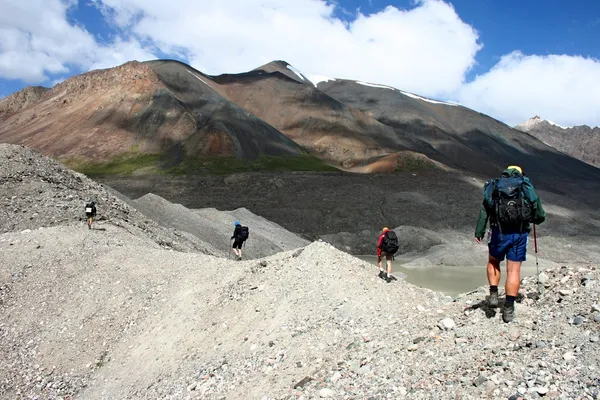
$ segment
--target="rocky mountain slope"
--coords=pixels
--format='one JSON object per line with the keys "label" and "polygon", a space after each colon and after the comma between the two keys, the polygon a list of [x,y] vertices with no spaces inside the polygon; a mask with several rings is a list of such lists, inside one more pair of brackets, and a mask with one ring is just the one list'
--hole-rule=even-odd
{"label": "rocky mountain slope", "polygon": [[194,157],[216,155],[252,159],[261,155],[297,155],[302,151],[299,146],[272,127],[220,96],[204,82],[203,75],[190,67],[174,62],[137,63],[131,62],[112,69],[92,71],[66,80],[45,92],[35,101],[26,101],[22,91],[0,101],[0,141],[8,143],[23,144],[61,159],[80,159],[97,162],[106,162],[120,155],[143,154],[165,154],[164,161],[168,166],[177,165],[187,156]]}
{"label": "rocky mountain slope", "polygon": [[429,145],[436,153],[424,151],[425,154],[461,170],[477,174],[496,174],[498,169],[515,162],[521,165],[531,176],[568,176],[586,179],[598,179],[600,171],[590,167],[561,153],[530,136],[514,129],[488,116],[458,105],[429,99],[393,88],[381,85],[353,81],[332,79],[318,83],[318,89],[341,102],[369,114],[382,123],[399,131],[405,131]]}
{"label": "rocky mountain slope", "polygon": [[[547,145],[492,118],[461,106],[441,102],[377,84],[333,79],[314,84],[284,60],[269,63],[246,73],[209,76],[177,61],[158,60],[144,63],[131,62],[112,69],[93,71],[67,80],[39,96],[39,101],[25,101],[23,92],[0,100],[0,141],[27,145],[53,156],[74,162],[78,159],[97,163],[124,162],[123,158],[144,155],[161,155],[131,167],[148,173],[179,167],[178,173],[202,172],[206,157],[213,156],[252,160],[262,155],[297,156],[306,151],[326,163],[348,171],[367,173],[393,172],[397,170],[454,169],[471,173],[488,174],[517,161],[526,169],[548,176],[575,176],[587,179],[600,173],[586,164],[573,159]],[[302,168],[302,161],[291,168],[315,170],[315,166]]]}
{"label": "rocky mountain slope", "polygon": [[521,124],[515,126],[515,129],[528,133],[549,145],[563,152],[597,167],[600,167],[600,127],[596,127],[592,128],[586,125],[570,127],[563,127],[537,116],[536,116]]}
{"label": "rocky mountain slope", "polygon": [[[447,399],[464,398],[594,398],[600,396],[597,366],[600,361],[600,272],[597,265],[567,266],[545,271],[540,277],[542,296],[538,301],[536,279],[524,279],[514,323],[502,323],[499,310],[487,308],[484,288],[453,299],[399,280],[389,284],[377,278],[375,268],[321,241],[256,260],[235,262],[210,254],[211,247],[196,236],[165,228],[136,211],[108,190],[24,148],[4,145],[0,147],[0,198],[9,202],[0,239],[0,375],[0,398],[19,398],[276,399],[433,398]],[[101,195],[107,218],[97,222],[97,229],[88,230],[76,217],[74,205],[92,194]],[[37,204],[38,218],[32,217],[30,205]],[[164,245],[176,236],[179,244]],[[294,237],[281,235],[285,242]]]}
{"label": "rocky mountain slope", "polygon": [[[431,148],[417,137],[406,132],[397,130],[378,121],[368,114],[330,97],[318,89],[299,72],[283,61],[269,63],[246,74],[224,74],[212,78],[222,95],[278,129],[287,136],[323,159],[331,161],[349,170],[360,170],[362,166],[368,166],[377,158],[390,155],[412,159]],[[423,155],[423,162],[433,167],[434,163]],[[367,172],[377,172],[376,165],[371,165],[371,169],[367,168]],[[452,160],[443,160],[450,164]]]}
{"label": "rocky mountain slope", "polygon": [[38,102],[49,89],[44,87],[36,86],[28,87],[0,101],[0,120],[1,120],[28,107]]}

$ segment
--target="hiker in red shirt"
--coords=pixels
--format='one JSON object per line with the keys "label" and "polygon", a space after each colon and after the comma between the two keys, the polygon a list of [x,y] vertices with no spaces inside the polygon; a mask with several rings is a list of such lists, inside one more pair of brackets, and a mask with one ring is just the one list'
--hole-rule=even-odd
{"label": "hiker in red shirt", "polygon": [[[384,227],[378,241],[377,250],[379,273],[379,277],[389,282],[397,279],[392,274],[392,262],[394,253],[398,250],[398,245],[397,237],[393,231],[386,227]],[[387,273],[382,267],[382,259],[385,255],[387,266]]]}

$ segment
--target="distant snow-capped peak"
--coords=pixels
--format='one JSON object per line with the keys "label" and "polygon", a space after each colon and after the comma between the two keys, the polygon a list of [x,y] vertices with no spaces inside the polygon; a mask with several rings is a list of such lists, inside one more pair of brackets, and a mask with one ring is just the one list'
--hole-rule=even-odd
{"label": "distant snow-capped peak", "polygon": [[568,129],[568,127],[565,127],[553,122],[549,120],[544,119],[537,115],[533,117],[522,123],[515,126],[515,128],[524,131],[528,131],[535,126],[541,123],[546,122],[549,124],[556,126],[563,129]]}

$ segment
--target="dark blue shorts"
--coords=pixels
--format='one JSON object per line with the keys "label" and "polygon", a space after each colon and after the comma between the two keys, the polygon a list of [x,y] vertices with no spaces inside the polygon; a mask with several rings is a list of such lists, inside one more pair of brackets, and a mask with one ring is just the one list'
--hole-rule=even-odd
{"label": "dark blue shorts", "polygon": [[488,242],[489,254],[500,261],[503,261],[505,258],[510,261],[521,262],[526,260],[526,255],[528,240],[528,232],[518,233],[506,233],[500,234],[499,229],[493,226],[491,235]]}

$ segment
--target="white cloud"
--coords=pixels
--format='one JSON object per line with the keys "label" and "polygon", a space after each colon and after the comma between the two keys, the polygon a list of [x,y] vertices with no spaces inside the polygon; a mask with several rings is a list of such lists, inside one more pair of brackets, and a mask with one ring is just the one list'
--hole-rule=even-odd
{"label": "white cloud", "polygon": [[563,55],[537,56],[527,56],[517,51],[503,57],[497,65],[462,88],[458,97],[464,105],[480,110],[511,125],[516,125],[535,115],[555,121],[561,125],[573,126],[581,124],[600,125],[600,61],[595,59]]}
{"label": "white cloud", "polygon": [[526,56],[516,52],[504,56],[496,67],[465,84],[465,76],[476,62],[476,54],[481,47],[477,32],[464,22],[448,2],[441,0],[415,0],[411,10],[401,10],[390,6],[374,14],[363,14],[358,10],[351,23],[337,18],[335,2],[320,0],[87,0],[97,6],[108,23],[120,33],[110,44],[101,43],[83,27],[69,22],[67,15],[70,8],[77,6],[78,0],[3,0],[0,15],[0,79],[22,79],[29,83],[38,83],[69,75],[81,70],[114,66],[133,59],[144,60],[155,58],[152,48],[170,56],[187,59],[194,67],[208,74],[244,72],[276,59],[286,60],[308,77],[319,76],[351,79],[387,85],[406,91],[433,98],[456,101],[511,124],[519,123],[536,114],[564,125],[584,123],[600,125],[600,117],[597,107],[600,102],[600,61],[570,56]]}
{"label": "white cloud", "polygon": [[20,79],[31,84],[44,82],[52,75],[73,73],[72,68],[84,70],[101,66],[113,66],[136,57],[145,59],[154,58],[149,52],[143,50],[137,41],[118,40],[114,43],[103,45],[99,44],[92,35],[82,27],[70,24],[67,18],[67,11],[78,3],[74,0],[3,0],[0,15],[0,78],[11,79]]}
{"label": "white cloud", "polygon": [[335,17],[335,6],[320,0],[230,0],[226,1],[202,0],[182,0],[166,2],[162,0],[96,0],[111,20],[141,38],[151,40],[166,54],[185,48],[193,66],[209,74],[246,71],[276,59],[286,60],[307,75],[319,74],[341,78],[393,83],[397,87],[431,96],[441,96],[455,91],[463,82],[465,74],[474,63],[474,57],[479,48],[477,33],[461,20],[449,4],[436,0],[423,0],[413,10],[403,11],[390,6],[378,13],[369,15],[357,14],[355,20],[348,24]]}

